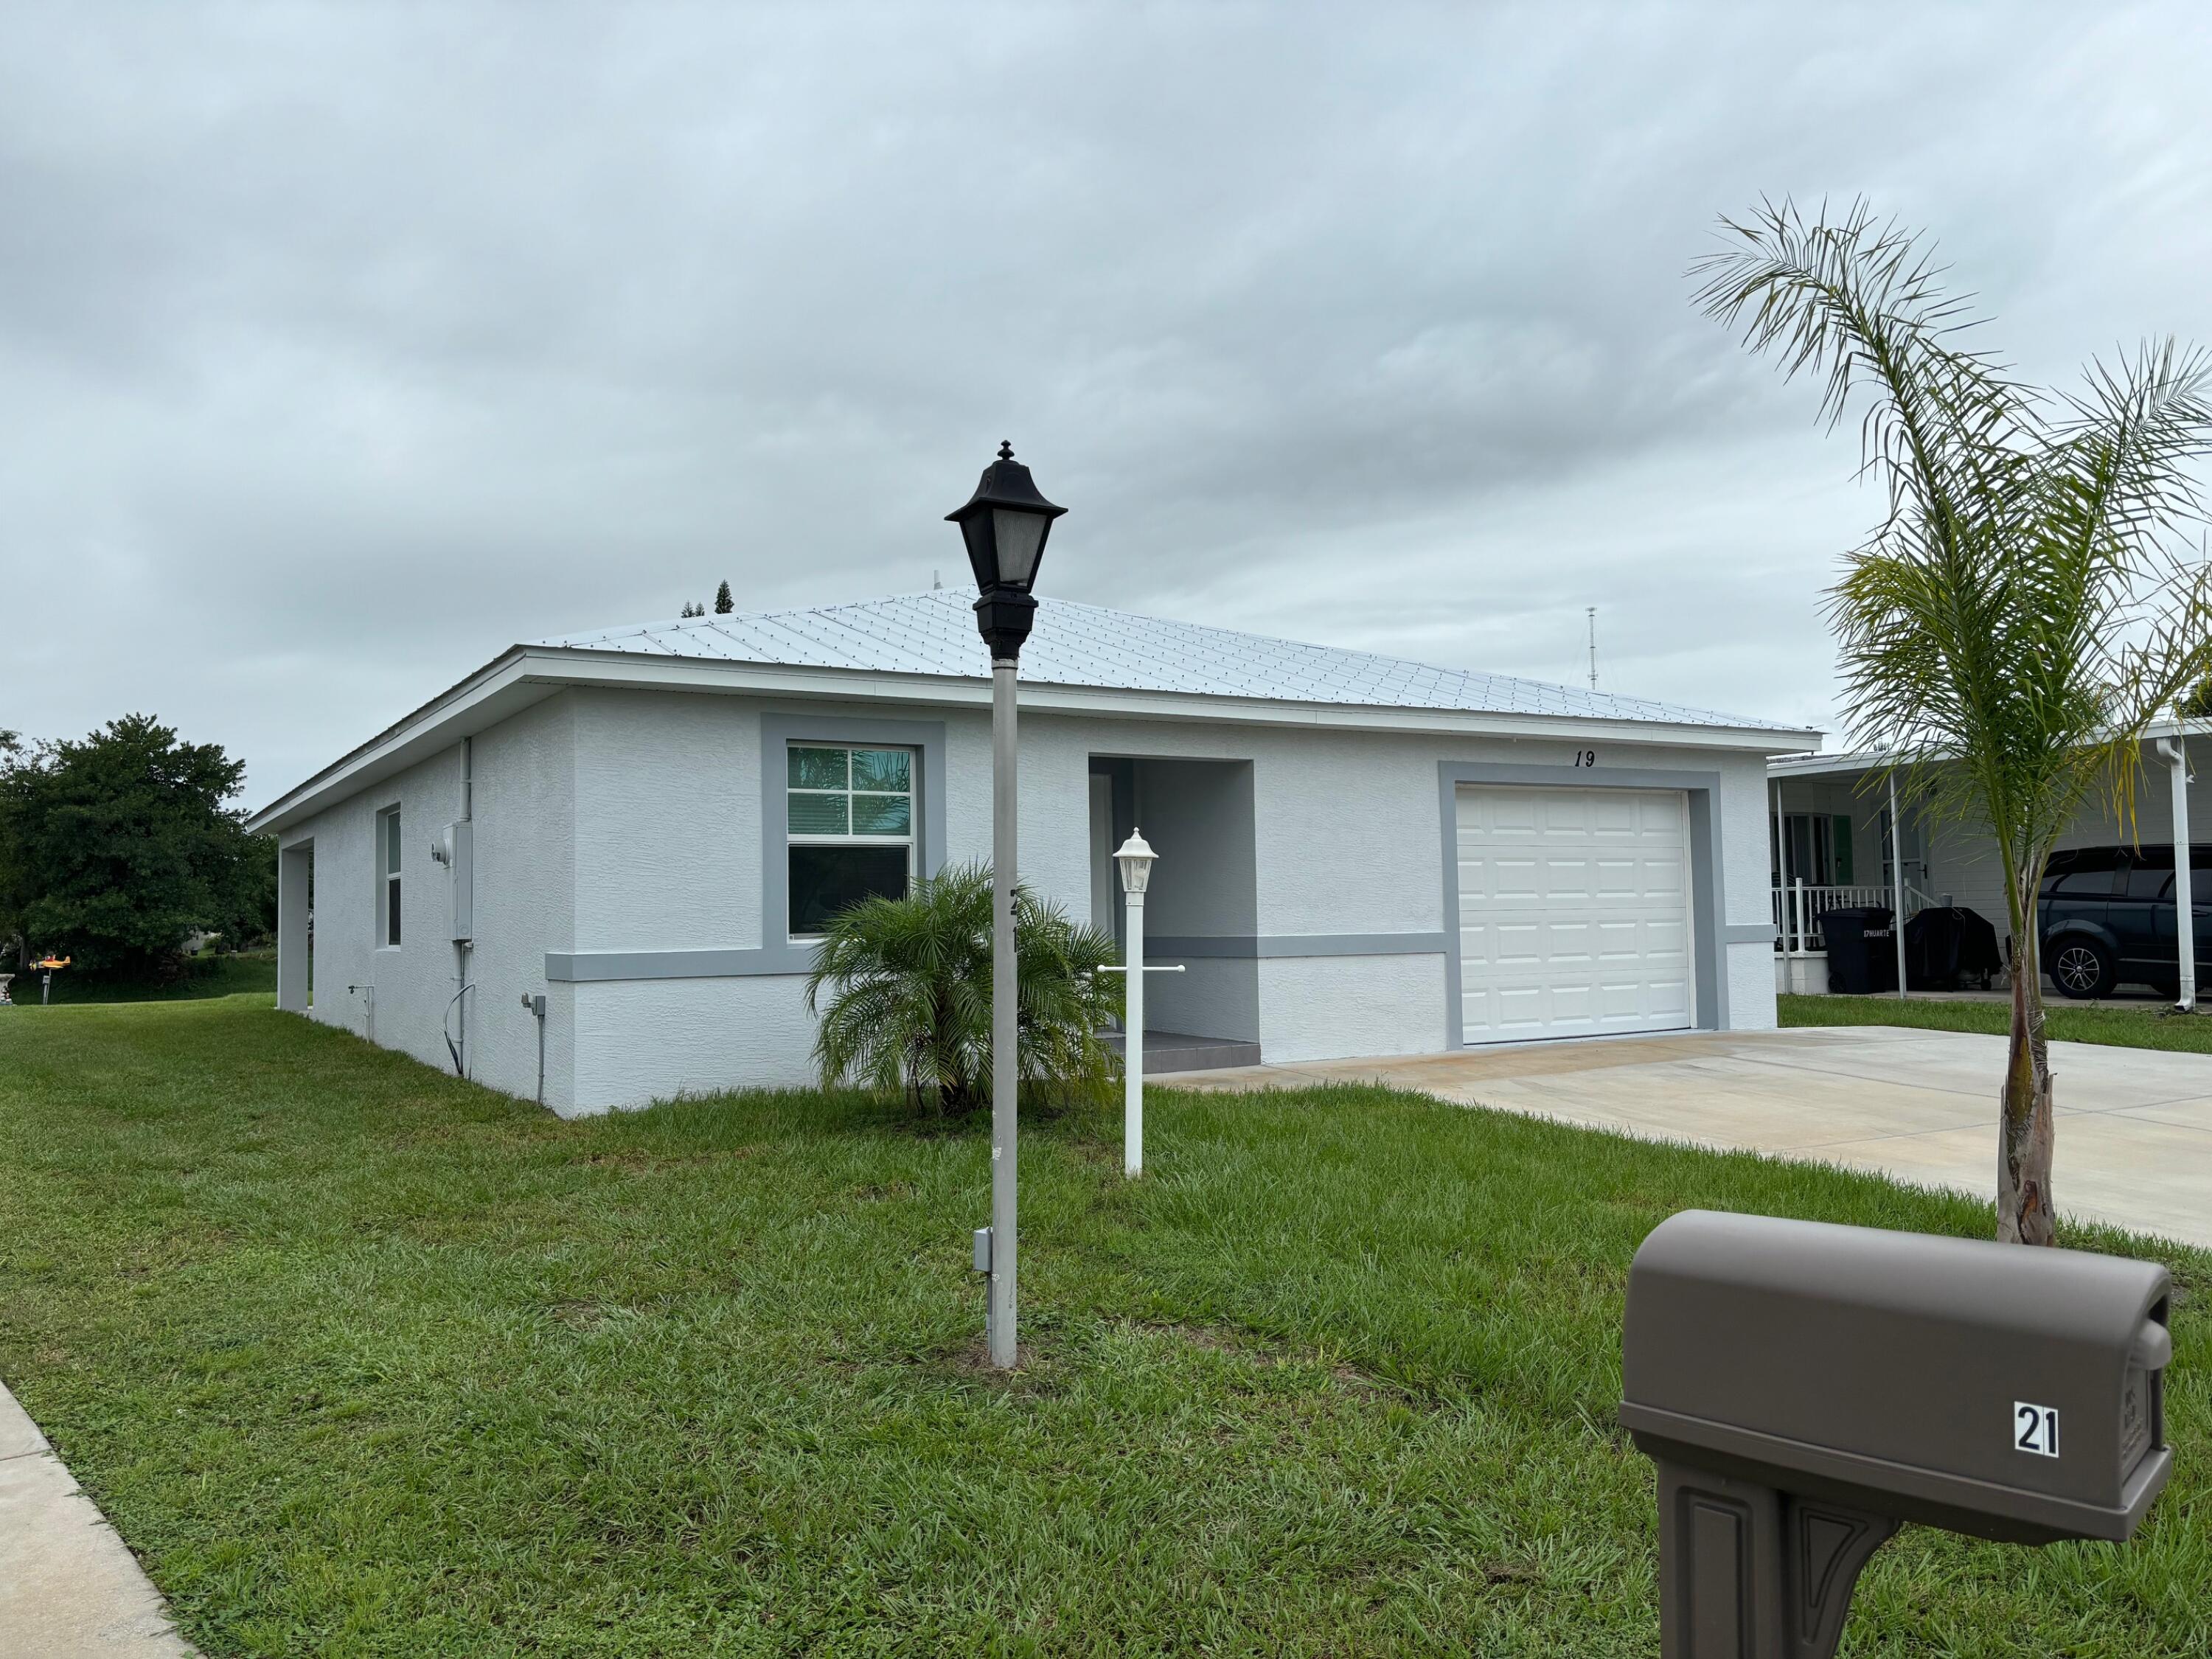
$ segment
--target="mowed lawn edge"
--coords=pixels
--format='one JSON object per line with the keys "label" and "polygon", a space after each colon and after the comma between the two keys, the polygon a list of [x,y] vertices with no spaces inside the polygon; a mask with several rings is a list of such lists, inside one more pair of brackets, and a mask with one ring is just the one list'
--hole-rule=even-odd
{"label": "mowed lawn edge", "polygon": [[[1883,1025],[2004,1036],[2009,1030],[2009,1005],[2004,1002],[1954,1000],[1914,996],[1784,995],[1777,997],[1780,1025],[1786,1027]],[[2075,1006],[2054,999],[2046,1007],[2045,1030],[2049,1040],[2212,1054],[2212,1013],[2174,1015],[2161,1003],[2136,1007]]]}
{"label": "mowed lawn edge", "polygon": [[[1036,1116],[1023,1139],[1025,1370],[1006,1379],[979,1366],[981,1301],[964,1243],[987,1210],[988,1143],[981,1121],[916,1125],[890,1102],[806,1094],[716,1097],[573,1124],[243,998],[56,1010],[0,1024],[0,1369],[210,1655],[890,1652],[1656,1654],[1650,1474],[1615,1425],[1620,1297],[1634,1246],[1667,1213],[1698,1205],[1985,1237],[1987,1206],[1824,1167],[1654,1145],[1364,1087],[1233,1097],[1152,1091],[1146,1180],[1121,1181],[1115,1113]],[[2181,1473],[2136,1545],[2014,1551],[1911,1528],[1875,1561],[1855,1608],[1847,1654],[2202,1654],[2212,1649],[2203,1254],[2094,1231],[2070,1240],[2164,1259],[2181,1281],[2168,1428]]]}

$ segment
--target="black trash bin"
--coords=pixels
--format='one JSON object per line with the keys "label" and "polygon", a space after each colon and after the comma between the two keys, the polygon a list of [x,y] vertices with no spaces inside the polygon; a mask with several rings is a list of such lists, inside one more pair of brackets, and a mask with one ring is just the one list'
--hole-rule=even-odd
{"label": "black trash bin", "polygon": [[1883,907],[1833,908],[1820,915],[1819,924],[1827,959],[1829,992],[1838,994],[1872,994],[1898,988],[1892,910]]}

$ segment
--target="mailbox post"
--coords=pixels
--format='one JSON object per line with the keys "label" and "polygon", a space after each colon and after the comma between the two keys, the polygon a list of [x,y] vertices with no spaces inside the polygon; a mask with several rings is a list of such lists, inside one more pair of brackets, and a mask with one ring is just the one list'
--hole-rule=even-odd
{"label": "mailbox post", "polygon": [[1834,1653],[1858,1573],[1875,1550],[1906,1520],[2022,1544],[2130,1536],[2172,1469],[2162,1429],[2163,1371],[2171,1356],[2168,1274],[2159,1265],[2099,1255],[1692,1210],[1668,1218],[1645,1240],[1631,1269],[1624,1336],[1622,1425],[1657,1466],[1663,1659],[1826,1659]]}

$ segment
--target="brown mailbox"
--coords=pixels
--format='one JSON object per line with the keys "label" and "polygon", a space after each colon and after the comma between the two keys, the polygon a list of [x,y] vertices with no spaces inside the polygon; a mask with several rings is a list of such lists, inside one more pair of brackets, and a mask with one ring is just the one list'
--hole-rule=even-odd
{"label": "brown mailbox", "polygon": [[1621,1423],[1659,1467],[1665,1656],[1811,1659],[1833,1652],[1859,1568],[1904,1520],[2016,1542],[2128,1538],[2172,1472],[2161,1419],[2162,1371],[2171,1356],[2168,1274],[2159,1265],[2117,1257],[1737,1214],[1686,1211],[1652,1231],[1632,1265],[1626,1316]]}

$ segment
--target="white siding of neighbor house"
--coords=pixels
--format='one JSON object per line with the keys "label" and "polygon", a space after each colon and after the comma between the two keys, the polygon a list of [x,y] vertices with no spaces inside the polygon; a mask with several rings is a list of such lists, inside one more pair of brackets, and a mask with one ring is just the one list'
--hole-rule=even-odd
{"label": "white siding of neighbor house", "polygon": [[[475,738],[477,852],[472,1075],[526,1098],[534,1088],[535,1032],[519,995],[549,991],[547,1104],[562,1114],[597,1111],[720,1088],[809,1081],[812,1027],[793,974],[546,983],[544,952],[758,949],[763,936],[763,714],[943,726],[945,859],[988,859],[991,754],[987,710],[882,704],[770,702],[747,696],[574,688],[492,727]],[[1156,905],[1184,887],[1179,933],[1285,936],[1444,933],[1440,762],[1568,767],[1570,744],[1024,714],[1020,821],[1024,878],[1080,919],[1091,912],[1089,772],[1093,756],[1245,763],[1254,836],[1242,848],[1209,838],[1208,815],[1237,806],[1162,797],[1136,803],[1139,824],[1159,853]],[[284,840],[315,838],[318,945],[314,1018],[362,1030],[361,1011],[332,987],[378,984],[378,1041],[444,1066],[438,1020],[453,980],[429,837],[458,813],[459,747],[331,809]],[[1258,1041],[1267,1060],[1442,1051],[1448,1041],[1445,955],[1419,953],[1199,960],[1149,986],[1152,1026]],[[1608,743],[1589,781],[1601,785],[1609,768],[1719,772],[1724,920],[1737,927],[1768,921],[1764,758],[1704,749]],[[371,950],[374,812],[396,799],[406,822],[405,942],[397,953]],[[1721,944],[1729,1025],[1763,1030],[1776,1018],[1768,946]]]}

